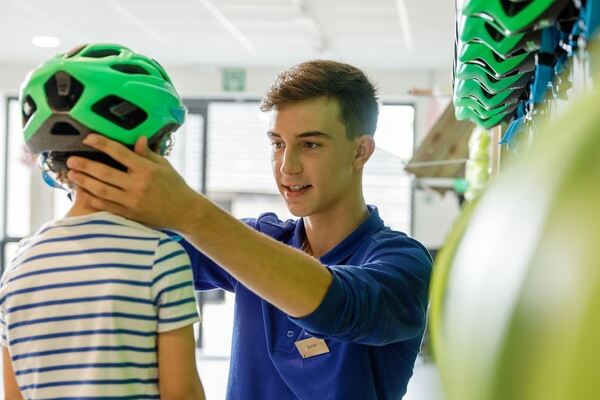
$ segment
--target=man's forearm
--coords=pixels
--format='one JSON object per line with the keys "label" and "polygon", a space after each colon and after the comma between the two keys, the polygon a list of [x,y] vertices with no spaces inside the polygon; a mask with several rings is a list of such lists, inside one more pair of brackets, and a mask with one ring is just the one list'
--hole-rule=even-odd
{"label": "man's forearm", "polygon": [[332,280],[331,274],[317,259],[277,241],[251,228],[219,208],[207,199],[199,196],[188,213],[189,218],[178,229],[186,238],[191,243],[251,290],[292,317],[302,317],[309,314],[316,309],[321,302]]}

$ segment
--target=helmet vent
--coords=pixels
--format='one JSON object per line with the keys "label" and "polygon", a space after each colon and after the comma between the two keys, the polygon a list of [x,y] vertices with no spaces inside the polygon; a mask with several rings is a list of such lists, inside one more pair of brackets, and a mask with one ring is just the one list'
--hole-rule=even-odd
{"label": "helmet vent", "polygon": [[151,60],[157,65],[160,75],[168,82],[170,82],[170,79],[166,74],[163,67],[162,66],[157,60],[153,59]]}
{"label": "helmet vent", "polygon": [[59,111],[69,111],[78,101],[83,91],[83,86],[79,81],[63,71],[59,71],[47,81],[44,86],[49,106],[54,110]]}
{"label": "helmet vent", "polygon": [[73,57],[79,53],[88,45],[84,44],[73,48],[65,54],[67,58],[69,58]]}
{"label": "helmet vent", "polygon": [[89,49],[91,50],[85,52],[81,55],[82,57],[95,58],[102,58],[112,56],[118,56],[121,52],[121,50],[111,49]]}
{"label": "helmet vent", "polygon": [[28,121],[35,112],[37,110],[37,106],[33,99],[32,99],[30,95],[27,95],[24,100],[22,106],[23,127]]}
{"label": "helmet vent", "polygon": [[501,32],[496,29],[490,24],[486,22],[485,21],[484,25],[487,32],[495,42],[499,42],[503,39],[506,37]]}
{"label": "helmet vent", "polygon": [[512,17],[518,14],[526,7],[530,5],[530,2],[516,2],[512,0],[501,0],[502,7],[505,12],[507,16]]}
{"label": "helmet vent", "polygon": [[115,65],[111,65],[111,68],[120,72],[128,74],[133,74],[150,75],[150,74],[147,70],[140,66],[132,64],[113,64]]}
{"label": "helmet vent", "polygon": [[92,111],[121,127],[128,130],[133,129],[138,126],[147,119],[148,116],[146,112],[134,104],[117,96],[111,95],[104,98],[92,106]]}
{"label": "helmet vent", "polygon": [[526,49],[522,48],[520,49],[518,49],[518,50],[511,53],[510,56],[513,57],[519,56],[527,53]]}
{"label": "helmet vent", "polygon": [[67,122],[62,121],[60,122],[56,122],[52,127],[50,133],[53,135],[68,136],[73,135],[77,136],[81,134],[80,133],[74,126]]}

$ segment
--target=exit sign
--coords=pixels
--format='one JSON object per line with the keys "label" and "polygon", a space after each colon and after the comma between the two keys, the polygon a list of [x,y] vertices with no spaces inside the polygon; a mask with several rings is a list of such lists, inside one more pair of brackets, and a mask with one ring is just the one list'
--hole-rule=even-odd
{"label": "exit sign", "polygon": [[224,68],[222,71],[222,87],[224,91],[244,91],[246,84],[245,80],[246,78],[246,73],[245,69],[241,68]]}

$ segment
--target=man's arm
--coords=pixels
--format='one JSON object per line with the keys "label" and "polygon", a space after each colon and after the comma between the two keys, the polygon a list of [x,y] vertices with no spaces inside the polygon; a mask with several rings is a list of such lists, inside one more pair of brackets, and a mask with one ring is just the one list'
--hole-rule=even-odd
{"label": "man's arm", "polygon": [[77,157],[68,158],[69,179],[85,190],[78,194],[94,208],[113,212],[152,226],[172,229],[181,233],[195,246],[248,288],[292,317],[301,317],[309,314],[317,308],[323,299],[332,281],[331,273],[317,260],[299,251],[257,232],[221,209],[209,200],[191,189],[164,158],[148,150],[146,139],[141,137],[136,144],[136,154],[117,143],[98,135],[87,137],[84,143],[104,152],[128,168],[128,172],[122,172],[100,163]]}

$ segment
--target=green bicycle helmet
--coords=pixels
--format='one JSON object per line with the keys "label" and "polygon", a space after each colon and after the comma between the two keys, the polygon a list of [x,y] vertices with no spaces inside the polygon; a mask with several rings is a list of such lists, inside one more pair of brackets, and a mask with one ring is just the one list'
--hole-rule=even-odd
{"label": "green bicycle helmet", "polygon": [[131,147],[139,137],[146,136],[151,147],[182,125],[185,118],[186,110],[170,79],[160,64],[154,60],[134,52],[123,46],[115,44],[88,44],[76,48],[67,53],[59,55],[45,62],[29,73],[21,87],[19,99],[23,118],[23,132],[26,144],[34,154],[52,152],[58,154],[92,154],[99,153],[81,142],[91,132],[98,133]]}
{"label": "green bicycle helmet", "polygon": [[514,56],[539,50],[541,43],[541,30],[534,30],[514,35],[506,36],[486,20],[480,17],[470,16],[461,18],[462,21],[460,29],[460,40],[465,43],[483,43],[504,59]]}
{"label": "green bicycle helmet", "polygon": [[465,97],[454,99],[454,107],[462,107],[469,108],[477,115],[482,119],[489,119],[497,116],[503,114],[514,111],[518,105],[518,103],[510,103],[502,104],[496,107],[491,109],[487,109],[483,107],[476,101],[471,98]]}
{"label": "green bicycle helmet", "polygon": [[462,43],[458,51],[458,61],[464,63],[478,64],[485,68],[489,75],[494,76],[497,80],[513,73],[523,73],[535,70],[535,53],[525,53],[513,56],[505,59],[501,57],[484,44],[478,43]]}
{"label": "green bicycle helmet", "polygon": [[468,107],[461,107],[459,106],[455,108],[455,116],[457,120],[469,120],[478,125],[486,129],[490,129],[498,125],[508,121],[513,118],[513,112],[502,113],[493,117],[487,118],[481,118],[472,108]]}
{"label": "green bicycle helmet", "polygon": [[510,104],[518,102],[526,88],[525,87],[518,89],[509,89],[493,94],[486,91],[474,80],[466,80],[456,79],[454,83],[454,99],[463,98],[471,98],[487,110],[491,110],[505,104]]}
{"label": "green bicycle helmet", "polygon": [[509,75],[501,79],[496,79],[495,77],[488,74],[485,68],[477,64],[458,63],[455,69],[455,77],[459,79],[466,80],[473,79],[484,89],[489,93],[496,94],[507,89],[519,89],[527,86],[533,77],[533,72],[519,73]]}
{"label": "green bicycle helmet", "polygon": [[527,31],[540,29],[554,24],[558,16],[568,4],[570,0],[535,0],[518,2],[507,0],[468,0],[463,4],[462,13],[465,16],[473,16],[482,18],[486,20],[497,30],[508,36]]}

